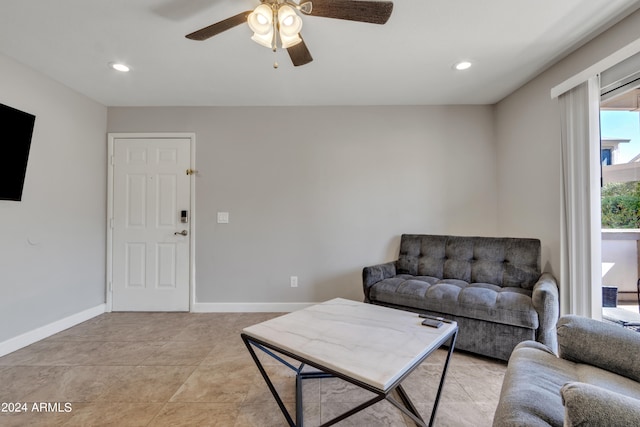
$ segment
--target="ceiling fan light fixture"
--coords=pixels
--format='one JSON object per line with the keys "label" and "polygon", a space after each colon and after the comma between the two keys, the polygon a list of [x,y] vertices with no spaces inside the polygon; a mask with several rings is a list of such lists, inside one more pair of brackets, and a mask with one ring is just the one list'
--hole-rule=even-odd
{"label": "ceiling fan light fixture", "polygon": [[273,31],[272,31],[267,34],[262,35],[260,34],[254,33],[254,34],[251,38],[253,41],[265,47],[269,48],[273,48]]}
{"label": "ceiling fan light fixture", "polygon": [[271,48],[273,47],[273,36],[274,32],[273,25],[273,12],[270,6],[261,3],[248,17],[247,22],[250,28],[254,33],[252,40],[266,47]]}
{"label": "ceiling fan light fixture", "polygon": [[302,41],[299,35],[303,25],[302,20],[291,6],[283,5],[278,10],[278,23],[280,39],[283,48],[288,48],[294,46]]}
{"label": "ceiling fan light fixture", "polygon": [[255,15],[257,23],[260,25],[265,25],[269,23],[269,19],[263,14],[262,13],[258,13]]}
{"label": "ceiling fan light fixture", "polygon": [[295,36],[289,37],[285,36],[281,33],[280,32],[280,37],[282,45],[282,48],[287,49],[298,44],[302,42],[302,41],[301,37],[297,34]]}

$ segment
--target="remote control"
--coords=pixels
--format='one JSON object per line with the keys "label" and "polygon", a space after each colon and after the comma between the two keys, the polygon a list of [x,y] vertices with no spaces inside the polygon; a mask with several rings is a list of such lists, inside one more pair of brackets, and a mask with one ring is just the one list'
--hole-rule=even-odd
{"label": "remote control", "polygon": [[423,320],[422,325],[431,327],[435,328],[439,328],[441,327],[443,323],[440,321],[428,318],[427,318]]}
{"label": "remote control", "polygon": [[419,317],[422,318],[432,319],[440,321],[444,321],[446,320],[442,317],[435,316],[427,314],[419,314]]}

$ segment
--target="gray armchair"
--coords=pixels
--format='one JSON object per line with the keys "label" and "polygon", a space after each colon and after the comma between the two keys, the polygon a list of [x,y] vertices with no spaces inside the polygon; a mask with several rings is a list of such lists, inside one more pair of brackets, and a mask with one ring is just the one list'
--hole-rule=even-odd
{"label": "gray armchair", "polygon": [[533,426],[640,426],[640,364],[638,360],[640,353],[640,334],[615,325],[572,315],[559,318],[557,329],[559,357],[547,347],[539,343],[530,341],[519,344],[510,358],[493,423],[494,427]]}

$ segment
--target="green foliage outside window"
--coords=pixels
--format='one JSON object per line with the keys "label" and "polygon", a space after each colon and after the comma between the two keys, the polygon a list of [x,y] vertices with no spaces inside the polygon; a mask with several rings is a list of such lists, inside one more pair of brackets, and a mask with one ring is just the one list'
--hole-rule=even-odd
{"label": "green foliage outside window", "polygon": [[609,229],[640,229],[640,181],[632,181],[634,182],[610,183],[605,185],[602,189],[601,195],[602,217],[602,228]]}

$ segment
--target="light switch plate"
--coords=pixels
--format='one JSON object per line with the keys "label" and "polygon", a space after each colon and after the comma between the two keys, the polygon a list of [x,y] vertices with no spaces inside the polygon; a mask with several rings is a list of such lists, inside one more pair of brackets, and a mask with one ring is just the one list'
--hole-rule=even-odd
{"label": "light switch plate", "polygon": [[229,223],[229,213],[227,212],[218,212],[217,215],[217,223]]}

